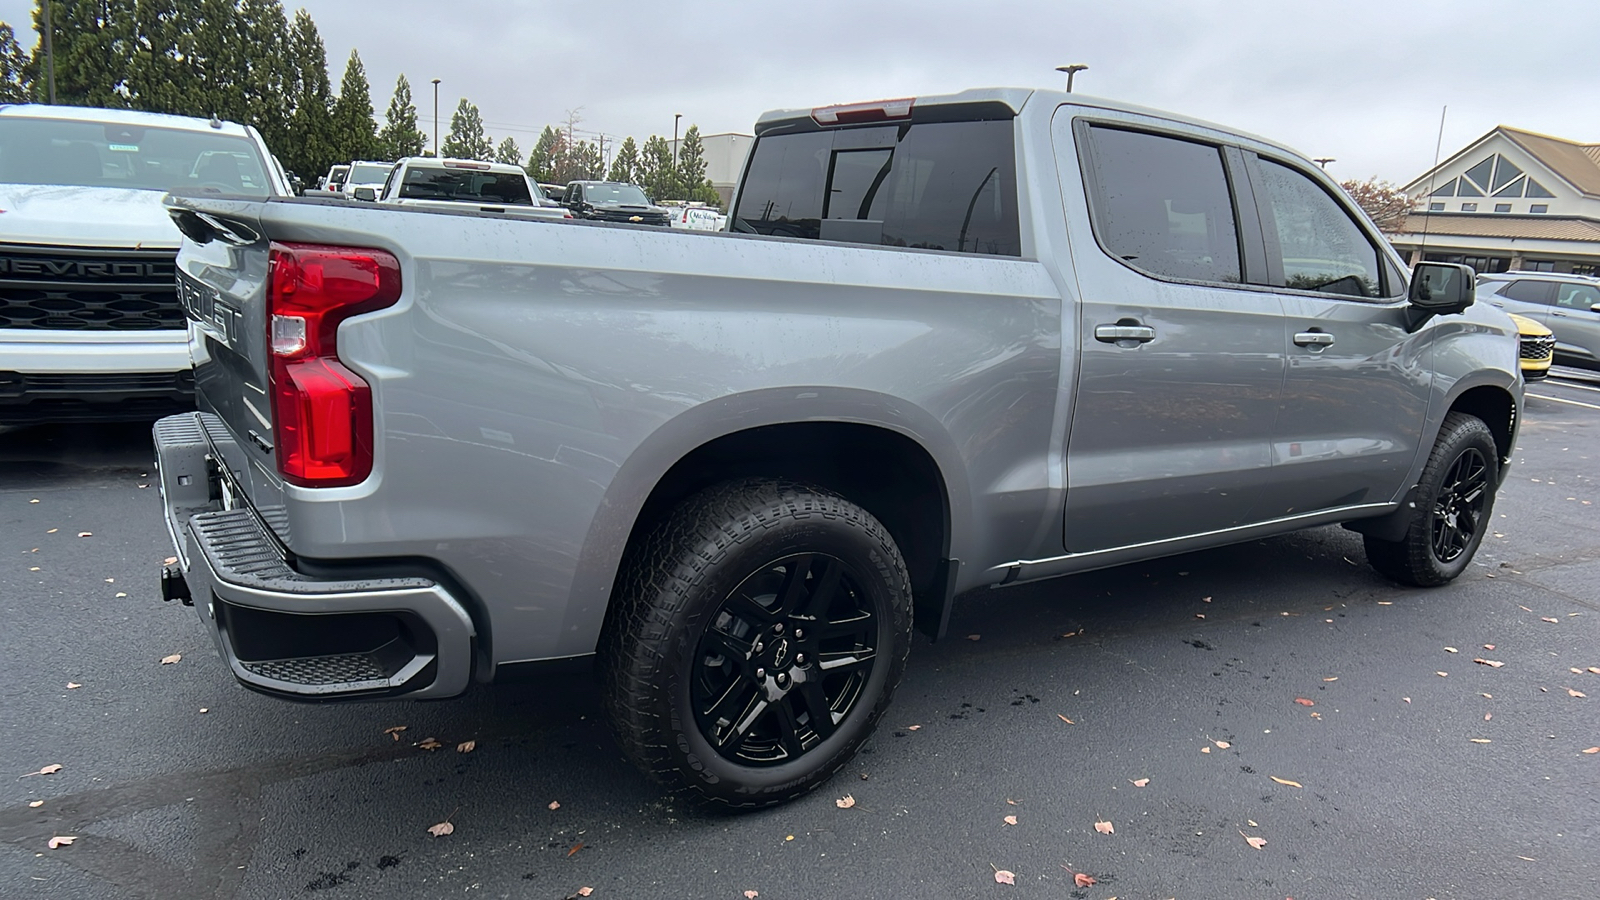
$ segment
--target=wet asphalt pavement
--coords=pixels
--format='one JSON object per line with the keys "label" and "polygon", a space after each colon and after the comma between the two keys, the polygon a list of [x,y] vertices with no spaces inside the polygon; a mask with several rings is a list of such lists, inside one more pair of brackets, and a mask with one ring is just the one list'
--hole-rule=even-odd
{"label": "wet asphalt pavement", "polygon": [[[1333,527],[1027,586],[972,593],[960,599],[947,642],[919,640],[889,716],[857,761],[815,794],[782,808],[731,817],[670,805],[620,757],[587,678],[478,689],[455,702],[304,706],[265,698],[236,687],[190,609],[159,602],[155,575],[169,548],[151,476],[148,425],[0,429],[0,898],[567,898],[586,886],[605,898],[995,898],[1592,898],[1600,881],[1600,751],[1600,663],[1600,377],[1570,373],[1531,388],[1516,462],[1475,565],[1457,583],[1435,590],[1401,589],[1371,572],[1357,536]],[[434,838],[427,828],[448,820],[455,832]]]}

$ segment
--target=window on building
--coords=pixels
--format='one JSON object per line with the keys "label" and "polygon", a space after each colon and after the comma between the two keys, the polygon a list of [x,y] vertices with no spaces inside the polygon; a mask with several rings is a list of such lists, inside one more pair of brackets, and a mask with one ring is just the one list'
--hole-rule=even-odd
{"label": "window on building", "polygon": [[1494,207],[1494,212],[1499,213],[1507,213],[1511,212],[1512,204],[1508,203],[1497,203]]}
{"label": "window on building", "polygon": [[1548,204],[1532,204],[1530,207],[1530,213],[1535,214],[1544,214],[1548,212]]}
{"label": "window on building", "polygon": [[1497,163],[1492,188],[1497,192],[1523,174],[1521,169],[1507,160],[1502,156],[1496,155]]}
{"label": "window on building", "polygon": [[1442,212],[1445,208],[1445,204],[1442,202],[1433,202],[1429,204],[1429,212]]}
{"label": "window on building", "polygon": [[1505,257],[1493,257],[1457,254],[1439,253],[1426,253],[1423,258],[1425,261],[1464,264],[1471,266],[1478,273],[1499,273],[1508,271],[1510,267],[1510,259]]}
{"label": "window on building", "polygon": [[1476,202],[1463,202],[1460,207],[1462,212],[1476,212],[1478,205]]}
{"label": "window on building", "polygon": [[1494,161],[1494,157],[1488,157],[1476,164],[1466,172],[1466,177],[1479,186],[1486,187],[1491,183]]}
{"label": "window on building", "polygon": [[1574,263],[1571,267],[1572,274],[1592,276],[1600,275],[1600,264],[1594,264]]}
{"label": "window on building", "polygon": [[1133,267],[1155,275],[1195,281],[1237,283],[1242,280],[1237,228],[1221,150],[1216,146],[1147,133],[1097,126],[1090,128],[1094,170],[1091,180],[1094,197],[1092,220],[1097,237],[1110,253]]}
{"label": "window on building", "polygon": [[1555,262],[1547,260],[1525,260],[1523,266],[1521,267],[1523,271],[1539,272],[1549,272],[1553,273],[1555,270]]}
{"label": "window on building", "polygon": [[1532,198],[1554,198],[1554,195],[1537,182],[1528,178],[1525,196]]}

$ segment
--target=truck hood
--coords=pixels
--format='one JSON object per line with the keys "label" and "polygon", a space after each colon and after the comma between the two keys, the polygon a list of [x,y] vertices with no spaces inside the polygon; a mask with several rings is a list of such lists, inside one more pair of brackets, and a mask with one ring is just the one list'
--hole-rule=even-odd
{"label": "truck hood", "polygon": [[162,191],[80,186],[14,184],[0,183],[0,233],[7,242],[64,246],[119,248],[177,248],[182,237],[165,210]]}

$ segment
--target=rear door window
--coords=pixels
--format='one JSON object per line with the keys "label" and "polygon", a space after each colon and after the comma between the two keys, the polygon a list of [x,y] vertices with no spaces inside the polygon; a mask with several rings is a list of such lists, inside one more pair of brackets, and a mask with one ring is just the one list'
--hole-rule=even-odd
{"label": "rear door window", "polygon": [[1153,275],[1189,281],[1236,283],[1241,282],[1241,260],[1237,225],[1221,147],[1162,135],[1097,125],[1088,128],[1091,150],[1090,192],[1094,231],[1105,251],[1132,267]]}
{"label": "rear door window", "polygon": [[739,232],[982,254],[1021,256],[1012,119],[975,121],[929,122],[764,135],[755,143],[731,229]]}
{"label": "rear door window", "polygon": [[1268,247],[1269,266],[1274,256],[1281,260],[1281,276],[1275,273],[1274,283],[1285,288],[1366,298],[1381,298],[1385,293],[1380,273],[1378,250],[1348,211],[1307,175],[1273,160],[1258,159],[1262,195],[1266,202],[1261,204]]}
{"label": "rear door window", "polygon": [[1556,305],[1565,308],[1589,311],[1594,305],[1600,304],[1600,290],[1588,285],[1570,284],[1562,284],[1559,288]]}
{"label": "rear door window", "polygon": [[1498,292],[1504,297],[1522,302],[1544,305],[1552,305],[1555,301],[1555,282],[1530,280],[1519,280],[1511,283]]}

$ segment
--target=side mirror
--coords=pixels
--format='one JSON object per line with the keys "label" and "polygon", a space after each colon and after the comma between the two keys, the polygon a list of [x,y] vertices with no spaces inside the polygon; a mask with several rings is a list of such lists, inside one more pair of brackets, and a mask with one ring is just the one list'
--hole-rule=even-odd
{"label": "side mirror", "polygon": [[1600,313],[1600,303],[1596,303],[1590,307],[1590,311],[1596,313]]}
{"label": "side mirror", "polygon": [[372,202],[376,200],[376,190],[370,187],[357,187],[354,191],[354,198],[359,201],[363,201]]}
{"label": "side mirror", "polygon": [[1412,307],[1421,312],[1432,314],[1451,314],[1460,313],[1472,305],[1475,299],[1475,271],[1469,266],[1461,264],[1439,263],[1419,263],[1414,267],[1408,298]]}

